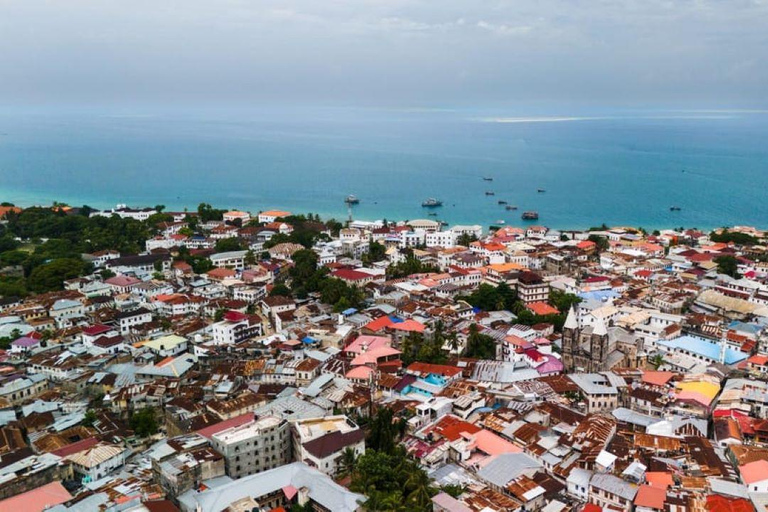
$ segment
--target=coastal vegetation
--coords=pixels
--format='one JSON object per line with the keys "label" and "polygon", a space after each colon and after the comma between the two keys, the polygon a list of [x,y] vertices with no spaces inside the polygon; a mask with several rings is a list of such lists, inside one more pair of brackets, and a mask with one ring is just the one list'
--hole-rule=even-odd
{"label": "coastal vegetation", "polygon": [[350,489],[356,492],[364,493],[368,498],[363,507],[368,511],[432,511],[431,497],[439,492],[420,465],[408,455],[405,449],[399,442],[404,434],[406,424],[404,418],[395,419],[391,410],[385,407],[379,409],[371,420],[366,441],[366,451],[354,461],[351,471],[351,480]]}
{"label": "coastal vegetation", "polygon": [[552,323],[558,331],[562,329],[566,315],[571,306],[578,304],[581,300],[578,296],[558,290],[551,290],[549,298],[549,302],[558,310],[559,314],[539,315],[532,312],[518,297],[516,292],[504,282],[495,287],[489,284],[482,284],[471,294],[462,298],[475,307],[485,311],[508,310],[517,316],[516,322],[525,325],[534,325],[540,323]]}

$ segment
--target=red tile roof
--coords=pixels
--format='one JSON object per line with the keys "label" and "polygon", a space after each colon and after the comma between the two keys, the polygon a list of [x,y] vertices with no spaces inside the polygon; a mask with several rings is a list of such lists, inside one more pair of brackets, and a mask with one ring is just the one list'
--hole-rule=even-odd
{"label": "red tile roof", "polygon": [[254,413],[247,413],[242,415],[226,420],[204,428],[197,431],[198,434],[209,439],[214,435],[226,429],[242,425],[254,419]]}

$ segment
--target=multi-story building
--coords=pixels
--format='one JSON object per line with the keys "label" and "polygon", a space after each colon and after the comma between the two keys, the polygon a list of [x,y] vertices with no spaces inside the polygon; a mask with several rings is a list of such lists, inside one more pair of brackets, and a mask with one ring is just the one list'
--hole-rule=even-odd
{"label": "multi-story building", "polygon": [[211,327],[214,343],[218,345],[224,345],[235,344],[262,334],[262,327],[260,317],[253,315],[249,315],[236,311],[228,311],[224,316],[223,320],[212,325]]}
{"label": "multi-story building", "polygon": [[357,425],[344,415],[299,420],[292,422],[294,459],[305,463],[331,476],[335,475],[338,470],[338,461],[342,454],[347,448],[351,448],[357,457],[365,452],[364,433]]}
{"label": "multi-story building", "polygon": [[262,416],[242,425],[230,428],[217,433],[212,436],[212,444],[215,449],[224,456],[227,475],[233,478],[238,478],[274,468],[288,463],[291,459],[291,437],[290,426],[287,421],[275,416]]}
{"label": "multi-story building", "polygon": [[518,282],[517,289],[519,298],[526,304],[543,301],[547,301],[549,296],[549,284],[543,280],[541,276],[534,272],[521,272],[518,277]]}

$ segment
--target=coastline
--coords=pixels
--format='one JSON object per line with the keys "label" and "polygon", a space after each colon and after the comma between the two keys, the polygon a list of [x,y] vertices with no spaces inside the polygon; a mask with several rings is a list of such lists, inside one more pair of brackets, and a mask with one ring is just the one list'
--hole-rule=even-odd
{"label": "coastline", "polygon": [[[278,209],[285,210],[297,215],[317,214],[324,220],[334,219],[344,223],[347,219],[346,209],[330,213],[317,210],[294,208],[277,201],[259,209],[248,208],[233,204],[219,204],[204,200],[192,205],[164,201],[128,203],[123,202],[68,200],[60,197],[52,200],[35,200],[30,196],[22,197],[21,201],[15,200],[19,195],[8,194],[0,189],[0,202],[8,202],[23,208],[52,206],[54,202],[76,207],[86,205],[99,210],[109,210],[120,204],[124,204],[132,208],[147,208],[162,204],[166,211],[180,212],[184,211],[195,212],[199,204],[204,202],[218,208],[246,211],[253,214],[270,209]],[[514,211],[518,220],[501,224],[473,221],[445,223],[447,227],[459,225],[480,225],[484,232],[488,232],[490,227],[511,227],[522,228],[541,225],[554,230],[566,232],[582,232],[604,224],[613,228],[642,229],[648,232],[656,230],[695,229],[707,232],[720,228],[730,228],[740,226],[761,227],[758,223],[746,222],[729,224],[689,226],[671,223],[664,225],[641,225],[630,222],[609,223],[598,219],[586,225],[550,225],[543,219],[525,221],[520,218],[522,211]],[[423,208],[423,216],[400,217],[396,215],[372,216],[354,215],[355,210],[353,206],[353,221],[372,222],[385,219],[391,222],[404,222],[422,219],[439,221],[440,217],[428,216],[429,209]]]}

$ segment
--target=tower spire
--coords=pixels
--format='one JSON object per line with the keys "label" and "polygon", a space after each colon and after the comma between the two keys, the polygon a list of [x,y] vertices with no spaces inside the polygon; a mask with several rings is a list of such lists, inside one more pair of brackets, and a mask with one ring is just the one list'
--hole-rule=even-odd
{"label": "tower spire", "polygon": [[566,320],[563,326],[564,329],[578,329],[578,322],[576,314],[574,309],[571,305]]}

